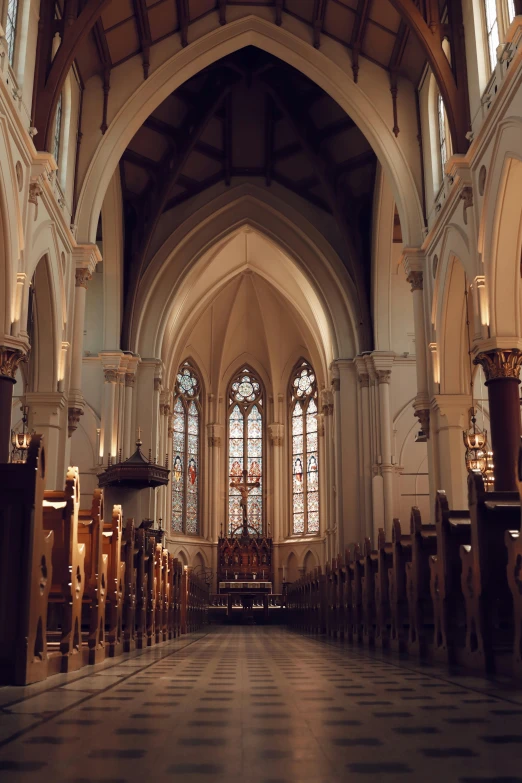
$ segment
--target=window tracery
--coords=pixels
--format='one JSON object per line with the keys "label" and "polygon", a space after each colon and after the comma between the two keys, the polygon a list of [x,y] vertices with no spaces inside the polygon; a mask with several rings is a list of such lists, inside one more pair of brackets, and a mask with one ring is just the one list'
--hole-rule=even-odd
{"label": "window tracery", "polygon": [[[247,502],[247,512],[250,534],[257,536],[263,535],[263,458],[264,447],[263,438],[264,430],[262,385],[251,368],[244,367],[233,379],[230,385],[228,404],[228,469],[229,479],[228,483],[241,478],[246,469],[248,482],[259,482],[259,487],[254,487],[249,494]],[[241,492],[232,486],[228,488],[228,535],[241,534],[242,526]]]}
{"label": "window tracery", "polygon": [[306,361],[302,361],[293,374],[290,390],[292,445],[292,533],[296,535],[319,534],[319,470],[317,404],[318,399],[316,378],[313,369]]}
{"label": "window tracery", "polygon": [[7,8],[6,21],[5,36],[8,47],[8,57],[10,66],[13,68],[16,39],[16,35],[18,16],[18,0],[8,0]]}
{"label": "window tracery", "polygon": [[172,515],[171,528],[172,532],[196,535],[200,532],[199,514],[200,432],[201,406],[200,400],[201,388],[199,378],[195,370],[188,362],[184,362],[177,373],[173,413],[172,485]]}

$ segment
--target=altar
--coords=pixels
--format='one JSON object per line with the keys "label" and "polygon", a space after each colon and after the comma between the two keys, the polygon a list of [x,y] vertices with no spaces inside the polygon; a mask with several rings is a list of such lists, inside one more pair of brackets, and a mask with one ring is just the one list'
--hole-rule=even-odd
{"label": "altar", "polygon": [[272,592],[272,581],[258,581],[253,579],[246,581],[222,581],[218,583],[218,590],[219,594],[226,594],[228,598],[227,603],[227,615],[230,619],[233,609],[233,603],[235,598],[239,598],[241,602],[244,622],[249,623],[254,623],[253,613],[254,602],[258,597],[262,598],[263,612],[263,618],[265,622],[268,620],[269,606],[269,596]]}

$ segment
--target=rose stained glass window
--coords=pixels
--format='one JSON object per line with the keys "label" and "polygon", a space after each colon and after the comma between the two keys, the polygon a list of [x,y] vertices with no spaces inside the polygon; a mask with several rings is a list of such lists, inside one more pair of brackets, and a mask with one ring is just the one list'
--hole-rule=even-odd
{"label": "rose stained glass window", "polygon": [[189,363],[185,362],[180,368],[177,376],[172,425],[172,469],[171,473],[172,489],[172,512],[171,529],[173,533],[199,534],[200,530],[199,516],[200,456],[200,385],[198,376]]}
{"label": "rose stained glass window", "polygon": [[[254,486],[248,494],[247,505],[248,530],[251,535],[258,536],[263,535],[263,404],[261,383],[249,368],[243,368],[231,382],[229,396],[228,427],[228,485],[244,481],[243,470],[247,471],[246,481],[250,484],[260,483]],[[243,508],[241,504],[241,491],[232,485],[228,487],[228,535],[238,535],[242,534],[243,518]]]}
{"label": "rose stained glass window", "polygon": [[292,377],[290,396],[291,400],[291,447],[292,467],[291,471],[292,489],[292,533],[296,535],[315,534],[319,533],[319,468],[317,406],[317,387],[315,374],[309,364],[303,361],[299,365]]}

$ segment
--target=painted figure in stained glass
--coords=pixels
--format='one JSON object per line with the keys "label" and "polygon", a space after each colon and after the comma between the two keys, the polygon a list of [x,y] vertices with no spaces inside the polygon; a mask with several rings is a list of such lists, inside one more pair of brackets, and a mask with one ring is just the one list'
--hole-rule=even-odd
{"label": "painted figure in stained glass", "polygon": [[183,362],[176,376],[176,387],[173,414],[173,457],[172,480],[172,531],[180,533],[199,534],[199,497],[198,462],[200,431],[200,382],[196,372],[189,362]]}
{"label": "painted figure in stained glass", "polygon": [[[293,484],[292,512],[293,516],[292,532],[297,535],[319,533],[319,471],[317,409],[317,386],[315,373],[306,361],[301,361],[293,374],[290,386],[290,394],[292,441],[292,462]],[[306,464],[306,473],[302,468]]]}
{"label": "painted figure in stained glass", "polygon": [[189,462],[188,473],[190,482],[193,486],[196,482],[197,476],[197,472],[196,463],[194,459],[195,458],[191,458]]}
{"label": "painted figure in stained glass", "polygon": [[245,367],[232,379],[229,394],[228,456],[229,474],[228,527],[230,535],[248,532],[257,535],[262,534],[263,498],[262,486],[263,440],[262,390],[260,382],[249,368]]}
{"label": "painted figure in stained glass", "polygon": [[173,466],[173,478],[177,485],[181,482],[182,476],[182,466],[181,459],[178,454],[175,458]]}

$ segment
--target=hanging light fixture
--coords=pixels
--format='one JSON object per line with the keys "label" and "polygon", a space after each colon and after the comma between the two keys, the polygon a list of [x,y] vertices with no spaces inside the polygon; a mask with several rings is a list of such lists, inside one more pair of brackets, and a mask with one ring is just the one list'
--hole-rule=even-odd
{"label": "hanging light fixture", "polygon": [[466,279],[465,291],[466,324],[467,328],[471,399],[472,405],[469,411],[470,421],[468,429],[463,432],[463,438],[465,449],[465,461],[468,472],[479,472],[483,476],[486,490],[492,489],[494,481],[493,464],[493,454],[488,444],[487,437],[487,431],[477,426],[476,413],[474,405],[474,392],[473,371],[471,357],[471,348],[467,281]]}
{"label": "hanging light fixture", "polygon": [[12,443],[11,460],[12,463],[25,463],[27,456],[27,452],[32,437],[35,433],[34,431],[30,432],[27,431],[27,427],[29,407],[25,405],[23,405],[20,410],[22,411],[22,431],[11,430],[11,445]]}

